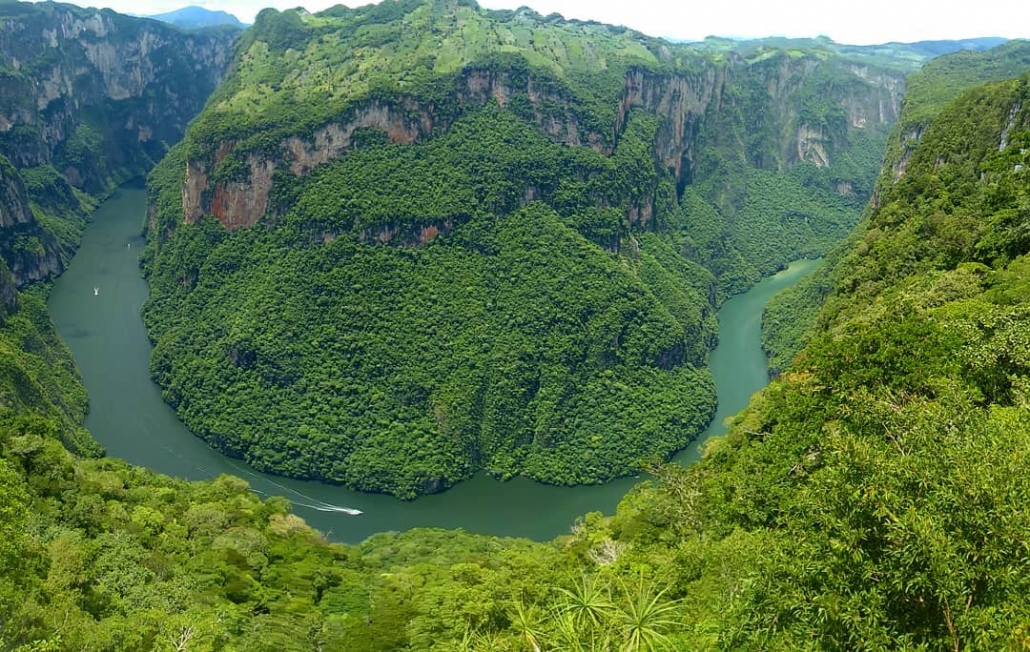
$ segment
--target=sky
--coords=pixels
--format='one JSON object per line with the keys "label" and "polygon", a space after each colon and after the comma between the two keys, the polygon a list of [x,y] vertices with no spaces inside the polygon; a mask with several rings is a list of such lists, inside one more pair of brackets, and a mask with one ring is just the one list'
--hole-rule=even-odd
{"label": "sky", "polygon": [[[526,5],[545,15],[558,11],[567,18],[588,19],[630,27],[650,35],[683,40],[699,40],[710,35],[746,38],[769,36],[809,37],[825,35],[840,43],[857,44],[996,36],[1011,38],[1030,38],[1030,0],[853,0],[846,2],[838,0],[478,0],[481,6],[497,9],[513,9]],[[313,12],[338,4],[340,0],[69,0],[76,4],[111,8],[121,12],[139,14],[155,14],[195,4],[232,13],[245,22],[251,22],[262,7],[271,6],[281,9],[302,6]],[[352,7],[368,3],[362,0],[349,0],[344,3]]]}

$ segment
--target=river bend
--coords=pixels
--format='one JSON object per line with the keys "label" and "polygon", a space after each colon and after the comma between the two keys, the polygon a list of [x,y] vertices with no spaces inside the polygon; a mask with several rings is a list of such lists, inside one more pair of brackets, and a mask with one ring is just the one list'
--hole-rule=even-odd
{"label": "river bend", "polygon": [[[469,532],[547,540],[568,531],[575,518],[593,510],[612,514],[619,500],[638,479],[630,478],[600,486],[554,487],[519,479],[501,483],[481,474],[445,492],[406,502],[384,495],[366,494],[323,483],[292,480],[257,472],[244,463],[221,455],[189,432],[166,403],[149,375],[150,346],[139,314],[149,292],[139,270],[138,257],[145,242],[139,233],[146,210],[146,192],[125,186],[97,209],[79,250],[66,272],[56,281],[49,300],[50,312],[60,335],[71,350],[89,393],[91,409],[85,424],[110,455],[161,473],[197,480],[224,473],[242,476],[260,494],[285,496],[294,503],[296,513],[334,540],[353,544],[376,532],[426,526],[464,529]],[[772,295],[796,282],[818,264],[814,261],[797,261],[785,270],[724,303],[719,312],[720,343],[710,357],[720,405],[710,428],[690,447],[677,456],[678,461],[693,461],[706,437],[723,433],[723,420],[746,406],[751,395],[768,383],[766,359],[760,347],[761,310]],[[361,509],[361,516],[347,515],[340,508]]]}

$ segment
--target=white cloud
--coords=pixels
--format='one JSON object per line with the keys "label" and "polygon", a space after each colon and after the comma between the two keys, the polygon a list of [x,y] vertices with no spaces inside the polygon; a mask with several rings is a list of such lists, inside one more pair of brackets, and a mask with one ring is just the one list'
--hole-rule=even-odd
{"label": "white cloud", "polygon": [[[829,36],[839,42],[855,44],[994,36],[1014,38],[1030,36],[1030,3],[1025,0],[980,0],[976,2],[946,3],[939,0],[868,0],[844,2],[836,0],[479,0],[484,7],[513,9],[526,4],[542,14],[557,12],[567,17],[625,25],[652,35],[693,40],[710,35],[748,37],[777,35],[797,37]],[[339,3],[331,0],[77,0],[78,4],[109,7],[125,13],[152,14],[172,10],[190,4],[228,11],[246,22],[251,22],[262,7],[271,6],[280,9],[303,6],[310,11],[319,11]]]}

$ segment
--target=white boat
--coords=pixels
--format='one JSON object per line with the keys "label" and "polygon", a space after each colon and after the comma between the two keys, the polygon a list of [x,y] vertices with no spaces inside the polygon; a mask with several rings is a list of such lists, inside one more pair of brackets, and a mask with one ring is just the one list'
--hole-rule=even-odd
{"label": "white boat", "polygon": [[354,516],[364,514],[361,510],[351,508],[326,505],[325,506],[315,507],[318,511],[342,513]]}
{"label": "white boat", "polygon": [[94,296],[98,296],[99,292],[99,288],[95,286],[93,289],[94,293]]}

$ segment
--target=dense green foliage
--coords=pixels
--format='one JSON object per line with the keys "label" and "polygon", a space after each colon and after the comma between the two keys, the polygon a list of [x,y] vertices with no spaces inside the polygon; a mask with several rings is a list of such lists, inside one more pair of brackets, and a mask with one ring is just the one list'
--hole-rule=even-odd
{"label": "dense green foliage", "polygon": [[[888,125],[877,117],[893,92],[852,71],[852,62],[824,53],[773,52],[750,61],[724,61],[619,28],[539,16],[531,11],[493,12],[457,0],[414,0],[317,13],[265,11],[241,39],[232,74],[149,181],[154,212],[145,264],[153,292],[144,314],[155,349],[151,372],[188,426],[217,448],[269,471],[410,497],[445,488],[483,468],[502,478],[522,475],[552,483],[591,483],[637,472],[643,459],[668,457],[691,440],[712,413],[715,395],[704,365],[716,338],[714,316],[718,303],[796,258],[821,255],[852,228],[873,185]],[[266,215],[253,229],[226,231],[212,218],[192,219],[196,206],[222,220],[229,204],[266,192],[260,169],[271,169]],[[729,76],[718,109],[675,104],[683,94],[712,95],[715,74]],[[305,138],[329,150],[344,137],[351,143],[308,172]],[[624,100],[634,83],[651,88],[634,104]],[[191,203],[184,225],[183,168]]]}
{"label": "dense green foliage", "polygon": [[1030,41],[1015,40],[983,52],[967,51],[959,52],[933,60],[922,69],[909,77],[902,117],[889,140],[885,157],[887,164],[891,166],[891,175],[884,174],[881,183],[891,183],[904,174],[907,161],[914,147],[931,121],[943,107],[967,90],[985,83],[1018,77],[1030,67]]}
{"label": "dense green foliage", "polygon": [[[908,78],[903,113],[890,138],[885,156],[886,164],[879,181],[881,193],[903,176],[913,150],[932,119],[951,101],[970,88],[989,82],[1017,77],[1030,67],[1030,44],[1023,41],[1013,41],[986,51],[963,51],[936,59]],[[775,373],[787,367],[794,356],[805,344],[828,290],[838,284],[844,267],[835,262],[851,250],[866,227],[863,223],[850,240],[840,244],[831,254],[831,263],[772,300],[768,305],[763,323],[763,346],[770,356],[771,370]]]}
{"label": "dense green foliage", "polygon": [[[2,405],[8,416],[35,411],[52,424],[52,435],[69,449],[82,455],[97,456],[102,453],[102,449],[81,426],[87,407],[86,394],[70,356],[51,325],[41,296],[36,292],[22,294],[13,313],[5,317],[1,340],[3,364],[2,375]],[[5,284],[13,281],[9,277],[2,279]]]}
{"label": "dense green foliage", "polygon": [[854,243],[854,234],[833,249],[820,267],[791,286],[774,295],[767,303],[763,310],[762,323],[762,347],[768,357],[770,377],[775,377],[788,368],[793,359],[807,344],[815,326],[821,308],[834,283],[830,275],[840,269],[836,261],[847,252]]}
{"label": "dense green foliage", "polygon": [[[762,48],[749,59],[738,83],[723,90],[727,106],[710,118],[692,182],[682,193],[681,203],[690,218],[695,210],[713,216],[691,221],[688,231],[699,248],[699,259],[718,276],[721,296],[739,293],[792,258],[821,256],[850,232],[871,194],[879,171],[890,122],[867,121],[864,104],[870,100],[868,81],[849,72],[845,75],[838,65],[855,66],[853,62],[837,59],[818,49],[813,52],[783,51]],[[715,212],[698,205],[698,196],[711,204]],[[885,79],[894,79],[887,72],[877,71]],[[856,129],[856,121],[866,125]]]}
{"label": "dense green foliage", "polygon": [[310,649],[318,643],[329,649],[347,649],[347,639],[367,635],[367,614],[375,613],[365,587],[367,572],[355,551],[328,544],[288,512],[283,498],[260,502],[241,480],[227,477],[192,485],[109,459],[89,460],[71,455],[64,446],[92,455],[99,449],[81,425],[86,405],[85,392],[67,350],[56,337],[39,296],[22,293],[18,307],[0,329],[0,611],[0,647],[6,650],[263,650]]}
{"label": "dense green foliage", "polygon": [[[931,125],[914,153],[904,180],[885,192],[854,247],[831,263],[842,282],[833,288],[819,327],[794,365],[736,417],[729,436],[712,444],[700,465],[656,470],[656,480],[627,495],[613,518],[590,515],[556,545],[580,575],[538,567],[540,582],[553,582],[546,593],[536,583],[512,595],[496,583],[510,571],[484,563],[477,571],[475,599],[452,610],[438,608],[433,595],[466,596],[471,568],[461,565],[462,576],[413,591],[407,649],[616,650],[629,632],[612,633],[620,622],[646,623],[648,643],[628,649],[1018,649],[1028,645],[1030,608],[1025,534],[1029,519],[1027,462],[1030,353],[1025,326],[1030,297],[1029,211],[1030,78],[975,90],[947,107]],[[421,638],[426,617],[436,624],[429,641]],[[402,581],[413,571],[396,569],[392,576]]]}
{"label": "dense green foliage", "polygon": [[[510,114],[487,108],[439,138],[417,147],[386,145],[358,151],[304,179],[295,206],[276,227],[226,232],[215,221],[205,222],[168,243],[153,267],[154,294],[145,317],[158,338],[151,369],[191,429],[261,468],[407,496],[447,487],[482,467],[503,478],[518,474],[556,483],[597,482],[635,471],[645,457],[671,455],[705,425],[714,407],[714,390],[708,373],[699,371],[715,333],[709,273],[678,256],[664,239],[647,239],[632,253],[616,258],[597,245],[618,246],[626,231],[619,211],[596,210],[590,198],[632,194],[634,169],[644,175],[646,160],[630,165],[632,138],[626,137],[613,158],[556,145]],[[410,237],[431,239],[417,248],[364,243],[410,228],[405,217],[419,217]],[[527,183],[560,214],[539,202],[518,210]],[[426,231],[447,231],[434,240]]]}
{"label": "dense green foliage", "polygon": [[[389,573],[401,565],[419,585],[450,586],[452,567],[486,565],[499,573],[492,588],[499,590],[505,568],[508,596],[560,567],[558,552],[526,541],[501,541],[452,533],[413,532],[403,536],[383,535],[363,547],[347,548],[329,543],[290,513],[285,499],[259,500],[241,479],[225,477],[192,485],[111,459],[88,459],[68,453],[67,447],[91,455],[99,449],[81,425],[87,398],[68,351],[57,337],[36,291],[21,294],[0,323],[0,648],[22,652],[90,649],[117,652],[129,650],[387,650],[405,643],[407,622],[416,614],[410,604],[411,588]],[[6,294],[13,280],[8,273],[2,277]],[[503,607],[483,604],[481,609],[495,612]],[[427,595],[425,605],[440,595]]]}
{"label": "dense green foliage", "polygon": [[1025,474],[1018,470],[1027,441],[1025,336],[1024,327],[1027,240],[1021,235],[1029,217],[1024,209],[1030,189],[1023,169],[1030,118],[1025,110],[1028,90],[1026,79],[976,90],[947,107],[927,129],[900,182],[885,191],[858,243],[834,264],[839,281],[821,319],[823,323],[785,381],[775,384],[742,420],[730,441],[729,469],[741,474],[737,489],[757,498],[756,487],[777,487],[739,516],[745,522],[774,526],[792,541],[791,572],[756,586],[754,612],[767,626],[797,635],[817,635],[849,647],[859,641],[885,646],[973,647],[987,648],[1025,645],[1026,589],[1018,578],[1026,577],[1020,531],[1026,525]]}
{"label": "dense green foliage", "polygon": [[854,45],[838,43],[824,36],[812,38],[769,37],[745,40],[713,36],[690,45],[699,49],[720,52],[732,52],[748,57],[757,57],[780,50],[787,50],[797,54],[816,52],[824,56],[844,56],[849,59],[889,69],[897,69],[908,73],[917,71],[925,64],[937,57],[960,51],[981,52],[1004,44],[1008,39],[996,37],[988,37],[954,40],[924,41],[908,43],[894,42],[870,45]]}
{"label": "dense green foliage", "polygon": [[942,108],[966,90],[984,83],[1017,77],[1030,67],[1030,42],[1016,40],[982,52],[964,51],[934,59],[909,78],[906,92],[904,118],[900,124],[902,134],[919,130],[927,125]]}
{"label": "dense green foliage", "polygon": [[379,535],[354,548],[329,544],[290,513],[285,499],[259,500],[240,479],[224,477],[191,485],[110,459],[87,460],[71,455],[61,443],[89,437],[80,427],[85,395],[66,350],[56,339],[38,296],[23,293],[0,327],[0,398],[0,644],[8,650],[321,650],[482,649],[492,641],[519,646],[518,639],[571,649],[589,640],[603,649],[631,640],[630,650],[650,649],[674,634],[682,607],[670,594],[671,586],[647,573],[586,572],[583,566],[595,544],[605,545],[593,516],[570,538],[555,546],[429,530]]}
{"label": "dense green foliage", "polygon": [[[911,153],[903,179],[884,186],[863,227],[827,261],[822,311],[795,364],[735,418],[728,437],[712,442],[703,461],[688,468],[656,466],[653,480],[632,490],[611,517],[589,514],[549,545],[433,530],[378,535],[353,548],[330,545],[288,512],[284,499],[260,500],[234,477],[189,485],[108,459],[82,459],[97,450],[81,424],[86,395],[46,316],[39,290],[15,295],[12,275],[0,264],[0,648],[15,650],[565,650],[1022,649],[1030,645],[1030,570],[1025,541],[1030,522],[1030,337],[1030,76],[970,91],[940,111]],[[469,374],[510,400],[529,371],[541,370],[531,404],[503,417],[532,418],[531,429],[578,402],[561,403],[560,372],[598,372],[587,382],[602,416],[642,409],[617,402],[648,374],[697,374],[693,365],[665,363],[706,354],[686,333],[709,337],[711,274],[682,254],[704,246],[723,256],[715,237],[727,215],[693,186],[678,198],[644,146],[657,125],[638,114],[612,158],[552,145],[525,123],[490,107],[468,116],[446,135],[410,148],[374,143],[281,190],[291,207],[278,222],[230,233],[209,218],[178,230],[170,219],[181,150],[152,179],[159,231],[171,238],[146,259],[158,298],[147,317],[196,358],[158,353],[155,373],[175,375],[184,363],[216,401],[234,378],[204,365],[221,355],[226,369],[283,392],[300,382],[328,382],[341,403],[350,399],[348,384],[396,373],[370,396],[399,403],[454,396]],[[666,190],[651,231],[631,227],[623,213],[593,207],[628,169]],[[421,201],[393,192],[383,214],[367,188],[340,183],[367,170],[382,172],[395,158],[402,164],[392,171]],[[523,151],[543,163],[526,182],[537,190],[524,207],[509,175]],[[327,335],[322,312],[345,322],[366,310],[375,327]],[[372,370],[297,365],[305,355],[321,363],[368,359]],[[498,372],[440,351],[453,343],[497,366]],[[26,174],[27,192],[54,184],[50,170]],[[389,233],[428,241],[418,247],[371,242]],[[221,292],[236,293],[233,311],[208,299]],[[815,171],[799,166],[792,174],[798,188]],[[558,201],[568,182],[587,186]],[[482,159],[476,167],[460,163],[471,152]],[[416,341],[407,329],[434,329]],[[376,345],[392,356],[364,357]],[[246,416],[263,424],[271,412]]]}
{"label": "dense green foliage", "polygon": [[610,137],[615,127],[615,102],[627,66],[654,63],[663,42],[638,33],[594,23],[567,22],[545,18],[528,9],[503,12],[482,11],[475,2],[460,0],[390,0],[372,6],[350,9],[341,5],[321,13],[263,11],[240,40],[234,72],[217,91],[187,137],[191,156],[214,149],[224,139],[240,140],[237,151],[265,148],[287,135],[297,135],[346,114],[359,101],[368,97],[390,98],[403,97],[434,101],[437,116],[445,118],[455,110],[455,81],[469,63],[506,68],[515,65],[514,75],[526,77],[531,70],[538,90],[556,90],[574,99],[576,111],[593,132]]}
{"label": "dense green foliage", "polygon": [[[588,517],[559,546],[563,557],[579,569],[579,577],[538,567],[536,576],[552,588],[542,593],[537,582],[512,595],[499,585],[510,571],[487,564],[479,566],[475,598],[453,610],[437,608],[433,595],[469,596],[469,566],[451,582],[428,583],[413,592],[407,630],[409,649],[617,649],[612,627],[628,620],[647,623],[648,644],[628,649],[1018,649],[1028,644],[1028,572],[1025,548],[1030,480],[1026,474],[1030,361],[1025,325],[1030,297],[1029,178],[1030,79],[978,89],[950,105],[931,125],[913,155],[905,179],[886,191],[851,250],[829,262],[838,278],[820,322],[796,364],[737,417],[728,437],[712,444],[703,462],[686,469],[658,468],[656,480],[627,495],[614,518]],[[630,604],[638,604],[647,617],[626,617]],[[436,624],[428,641],[422,637],[426,617]],[[408,583],[413,571],[396,569],[392,576]]]}

